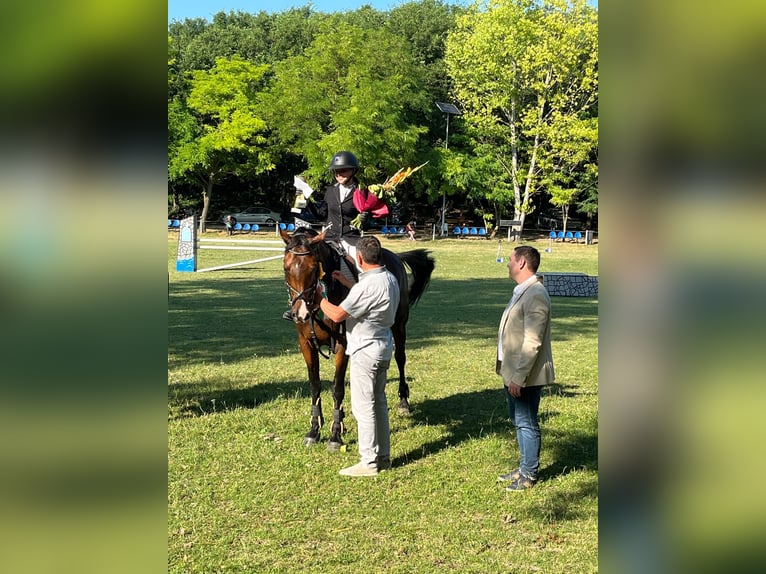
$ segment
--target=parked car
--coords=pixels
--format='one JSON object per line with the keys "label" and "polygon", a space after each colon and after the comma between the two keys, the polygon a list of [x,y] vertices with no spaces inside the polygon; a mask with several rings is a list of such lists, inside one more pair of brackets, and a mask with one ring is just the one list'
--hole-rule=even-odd
{"label": "parked car", "polygon": [[282,219],[280,214],[265,206],[256,205],[242,211],[230,214],[235,218],[238,223],[276,224]]}
{"label": "parked car", "polygon": [[[533,214],[535,228],[542,230],[554,230],[563,229],[563,216],[560,208],[551,208],[545,210],[538,214]],[[582,221],[570,215],[567,221],[567,230],[575,231],[583,229]],[[571,214],[575,209],[570,209]]]}

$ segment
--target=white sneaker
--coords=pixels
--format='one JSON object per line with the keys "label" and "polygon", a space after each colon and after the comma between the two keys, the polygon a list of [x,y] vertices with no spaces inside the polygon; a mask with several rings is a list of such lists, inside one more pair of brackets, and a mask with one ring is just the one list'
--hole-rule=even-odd
{"label": "white sneaker", "polygon": [[378,474],[378,470],[377,466],[369,467],[371,466],[364,465],[360,462],[350,467],[340,470],[339,474],[346,476],[350,476],[354,477],[361,476],[374,476]]}

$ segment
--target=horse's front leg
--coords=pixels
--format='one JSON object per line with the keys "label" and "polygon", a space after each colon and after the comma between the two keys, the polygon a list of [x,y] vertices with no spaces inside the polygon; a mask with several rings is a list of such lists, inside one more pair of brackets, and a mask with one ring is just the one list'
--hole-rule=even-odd
{"label": "horse's front leg", "polygon": [[311,416],[310,429],[304,439],[304,444],[308,446],[316,444],[320,439],[320,430],[324,422],[321,404],[321,387],[319,363],[319,357],[317,351],[308,339],[301,338],[301,351],[307,366],[311,395]]}
{"label": "horse's front leg", "polygon": [[335,351],[335,372],[333,382],[332,391],[334,404],[333,411],[333,421],[330,439],[328,445],[328,450],[334,451],[340,449],[344,443],[341,435],[345,432],[345,426],[343,420],[345,416],[342,405],[345,395],[345,378],[348,362],[348,357],[345,353],[345,344],[338,342]]}
{"label": "horse's front leg", "polygon": [[409,414],[411,411],[409,401],[410,390],[405,377],[406,354],[405,350],[406,334],[406,328],[403,324],[395,323],[392,328],[392,331],[395,345],[394,354],[398,369],[399,375],[399,381],[398,394],[399,398],[398,411],[402,414]]}

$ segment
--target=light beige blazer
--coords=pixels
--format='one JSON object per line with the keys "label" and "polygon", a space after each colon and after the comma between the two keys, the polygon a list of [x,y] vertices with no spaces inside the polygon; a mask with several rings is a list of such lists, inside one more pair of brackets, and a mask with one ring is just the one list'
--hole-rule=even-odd
{"label": "light beige blazer", "polygon": [[506,386],[511,382],[522,387],[541,386],[553,383],[555,378],[551,347],[551,305],[548,293],[542,282],[538,281],[531,284],[517,299],[502,319],[499,332],[502,339],[502,360],[498,366],[497,371]]}

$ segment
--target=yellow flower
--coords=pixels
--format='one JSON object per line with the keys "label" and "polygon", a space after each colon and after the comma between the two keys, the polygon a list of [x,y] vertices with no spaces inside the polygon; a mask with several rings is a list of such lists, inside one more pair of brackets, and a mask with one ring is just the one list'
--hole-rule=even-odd
{"label": "yellow flower", "polygon": [[399,184],[428,163],[428,161],[415,168],[410,167],[406,168],[400,168],[394,175],[387,178],[383,184],[374,184],[369,186],[368,190],[381,200],[392,203],[396,202],[395,189]]}

